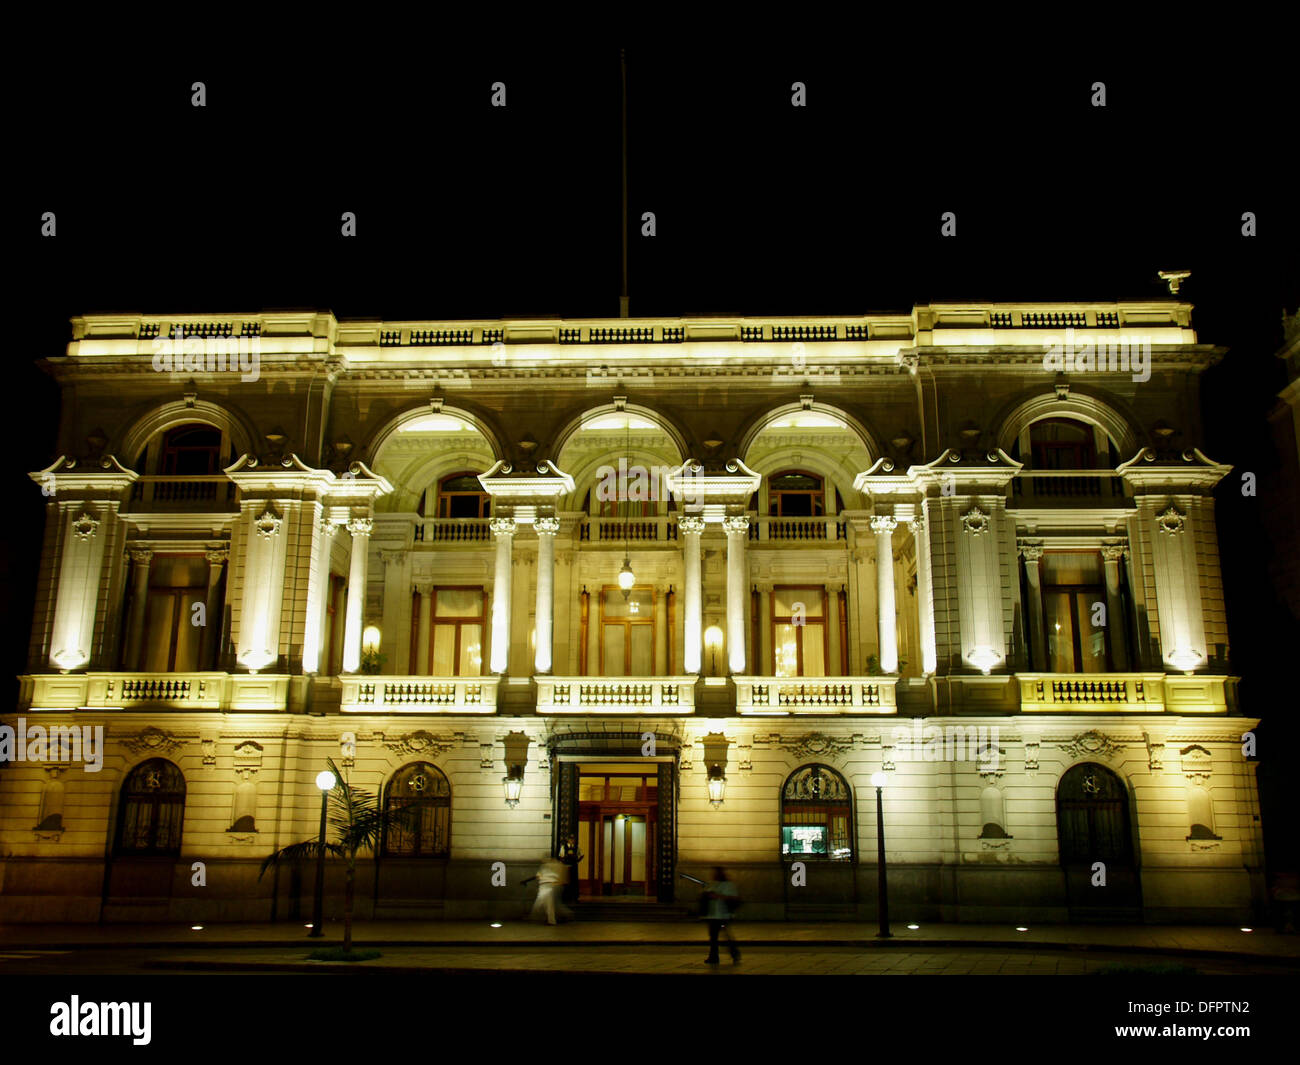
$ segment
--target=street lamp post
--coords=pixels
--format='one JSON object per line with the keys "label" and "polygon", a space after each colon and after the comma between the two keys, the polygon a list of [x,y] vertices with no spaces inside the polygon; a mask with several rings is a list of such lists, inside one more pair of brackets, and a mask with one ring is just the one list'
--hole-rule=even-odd
{"label": "street lamp post", "polygon": [[887,778],[883,771],[872,774],[871,781],[876,791],[876,810],[878,853],[878,907],[879,923],[878,938],[891,938],[892,934],[889,929],[886,866],[886,858],[883,815],[883,791]]}
{"label": "street lamp post", "polygon": [[317,775],[316,784],[321,792],[321,807],[319,833],[320,847],[317,860],[313,919],[309,937],[318,938],[323,935],[323,903],[325,872],[325,855],[327,804],[328,795],[337,782],[333,773],[326,770]]}

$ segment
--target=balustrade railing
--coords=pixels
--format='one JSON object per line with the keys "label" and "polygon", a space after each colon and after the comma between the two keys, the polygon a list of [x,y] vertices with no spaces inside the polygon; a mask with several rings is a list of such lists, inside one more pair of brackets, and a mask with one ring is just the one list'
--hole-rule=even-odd
{"label": "balustrade railing", "polygon": [[1111,470],[1025,470],[1011,482],[1012,500],[1076,500],[1121,501],[1125,498],[1123,480]]}
{"label": "balustrade railing", "polygon": [[790,517],[767,516],[751,518],[749,529],[749,539],[753,541],[770,541],[811,543],[844,540],[846,535],[844,518],[838,516]]}
{"label": "balustrade railing", "polygon": [[441,545],[459,543],[478,544],[491,543],[490,518],[451,518],[449,519],[422,519],[416,522],[414,530],[414,542]]}
{"label": "balustrade railing", "polygon": [[419,676],[346,675],[341,678],[342,686],[341,710],[347,712],[490,713],[496,712],[499,678],[495,676],[442,678]]}
{"label": "balustrade railing", "polygon": [[896,677],[855,677],[787,678],[749,676],[735,676],[734,680],[736,691],[736,709],[739,714],[896,713]]}
{"label": "balustrade railing", "polygon": [[612,678],[539,676],[535,678],[537,689],[536,709],[539,714],[596,712],[605,713],[629,713],[648,712],[671,713],[694,713],[695,677],[616,677]]}
{"label": "balustrade railing", "polygon": [[579,525],[579,541],[598,542],[623,542],[636,543],[677,541],[677,529],[675,515],[665,515],[627,519],[607,517],[583,518]]}
{"label": "balustrade railing", "polygon": [[219,509],[229,509],[236,503],[238,486],[224,475],[204,475],[200,476],[141,476],[132,485],[130,501],[134,508],[171,509],[197,508],[204,505]]}

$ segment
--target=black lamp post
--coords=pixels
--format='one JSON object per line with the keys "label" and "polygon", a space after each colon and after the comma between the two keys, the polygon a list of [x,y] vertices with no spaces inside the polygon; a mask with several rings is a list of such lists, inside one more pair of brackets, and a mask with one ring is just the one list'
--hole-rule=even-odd
{"label": "black lamp post", "polygon": [[878,852],[878,904],[879,926],[877,938],[891,938],[892,934],[889,929],[885,843],[883,813],[883,788],[887,779],[883,771],[872,774],[871,781],[876,791],[876,809]]}
{"label": "black lamp post", "polygon": [[320,847],[317,860],[314,903],[313,908],[313,919],[309,937],[318,938],[323,935],[323,903],[325,872],[325,857],[327,802],[329,793],[335,786],[337,782],[333,773],[326,770],[317,775],[316,783],[321,792],[321,808],[319,832]]}

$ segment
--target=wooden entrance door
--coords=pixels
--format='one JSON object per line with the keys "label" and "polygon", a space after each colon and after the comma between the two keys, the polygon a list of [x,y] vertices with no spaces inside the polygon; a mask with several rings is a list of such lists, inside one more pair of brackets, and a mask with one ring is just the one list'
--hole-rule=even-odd
{"label": "wooden entrance door", "polygon": [[1125,919],[1140,916],[1140,894],[1137,868],[1134,856],[1127,791],[1120,779],[1111,771],[1097,764],[1085,763],[1066,771],[1057,790],[1057,821],[1060,858],[1065,875],[1070,910],[1073,919]]}
{"label": "wooden entrance door", "polygon": [[656,896],[658,888],[658,810],[657,777],[652,775],[590,774],[584,770],[578,807],[578,847],[583,856],[578,866],[579,893],[584,897],[639,897]]}

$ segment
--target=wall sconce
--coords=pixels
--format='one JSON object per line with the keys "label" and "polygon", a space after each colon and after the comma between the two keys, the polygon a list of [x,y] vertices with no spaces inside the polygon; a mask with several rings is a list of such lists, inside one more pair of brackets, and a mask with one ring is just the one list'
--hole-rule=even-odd
{"label": "wall sconce", "polygon": [[724,771],[720,763],[715,763],[709,766],[708,775],[708,790],[710,804],[716,809],[720,807],[724,801],[726,782]]}
{"label": "wall sconce", "polygon": [[524,776],[524,765],[516,764],[509,767],[508,775],[503,778],[506,805],[513,810],[518,805],[521,795]]}
{"label": "wall sconce", "polygon": [[723,643],[723,632],[717,625],[711,625],[705,630],[704,638],[705,646],[710,656],[710,671],[712,675],[718,675],[717,664],[718,655]]}

